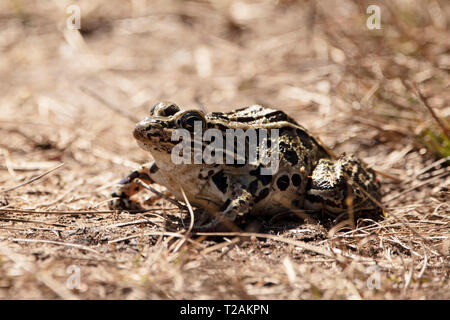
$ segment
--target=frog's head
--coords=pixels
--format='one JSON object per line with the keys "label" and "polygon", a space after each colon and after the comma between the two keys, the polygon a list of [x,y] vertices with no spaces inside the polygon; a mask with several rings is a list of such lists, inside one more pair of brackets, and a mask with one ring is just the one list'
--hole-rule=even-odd
{"label": "frog's head", "polygon": [[181,142],[177,140],[173,141],[172,137],[175,130],[182,129],[186,130],[191,133],[193,133],[195,124],[202,126],[202,130],[204,130],[206,125],[206,120],[205,116],[201,111],[195,110],[184,110],[182,109],[174,103],[168,102],[159,102],[150,109],[150,115],[143,120],[136,124],[133,134],[140,147],[151,152],[163,152],[170,153],[173,147]]}

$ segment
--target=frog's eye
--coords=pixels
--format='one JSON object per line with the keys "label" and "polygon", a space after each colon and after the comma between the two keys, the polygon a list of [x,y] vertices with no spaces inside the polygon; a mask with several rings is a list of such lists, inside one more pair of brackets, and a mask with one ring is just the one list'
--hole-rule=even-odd
{"label": "frog's eye", "polygon": [[167,116],[172,116],[177,113],[181,109],[175,104],[172,103],[168,105],[161,108],[159,114],[162,116],[164,116],[169,117]]}
{"label": "frog's eye", "polygon": [[205,126],[205,120],[203,114],[197,111],[189,111],[183,115],[180,120],[180,126],[184,128],[191,132],[195,131],[194,130],[194,126],[196,122],[200,122],[202,130],[204,130]]}

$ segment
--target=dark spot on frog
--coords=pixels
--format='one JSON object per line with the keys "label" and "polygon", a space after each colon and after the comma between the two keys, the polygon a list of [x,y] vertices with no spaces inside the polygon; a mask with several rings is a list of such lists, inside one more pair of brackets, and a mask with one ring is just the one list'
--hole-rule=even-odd
{"label": "dark spot on frog", "polygon": [[272,181],[272,176],[270,175],[261,175],[259,178],[262,183],[264,186],[268,184]]}
{"label": "dark spot on frog", "polygon": [[277,110],[276,111],[266,114],[265,118],[270,118],[271,123],[272,122],[281,121],[287,121],[288,119],[287,115],[284,112]]}
{"label": "dark spot on frog", "polygon": [[311,143],[311,141],[312,137],[306,132],[305,131],[300,129],[296,129],[296,132],[302,143],[307,149],[311,150],[313,147]]}
{"label": "dark spot on frog", "polygon": [[280,150],[283,151],[290,148],[289,147],[289,146],[286,142],[282,141],[279,143]]}
{"label": "dark spot on frog", "polygon": [[219,129],[220,130],[224,132],[228,129],[226,126],[219,123],[216,124],[216,125]]}
{"label": "dark spot on frog", "polygon": [[289,179],[287,175],[282,175],[284,176],[279,177],[276,183],[277,183],[278,188],[282,191],[284,191],[288,188],[290,183]]}
{"label": "dark spot on frog", "polygon": [[225,211],[231,202],[230,198],[229,200],[228,198],[222,206],[221,206],[219,210],[221,211]]}
{"label": "dark spot on frog", "polygon": [[138,178],[145,181],[152,181],[152,180],[148,174],[146,173],[141,172],[138,174]]}
{"label": "dark spot on frog", "polygon": [[293,129],[290,127],[281,127],[279,130],[279,136],[290,136],[290,138],[293,134],[292,135]]}
{"label": "dark spot on frog", "polygon": [[255,118],[253,117],[238,117],[236,120],[239,122],[250,122],[255,120]]}
{"label": "dark spot on frog", "polygon": [[212,176],[212,180],[218,189],[223,193],[225,193],[228,187],[227,181],[227,177],[224,175],[223,171],[219,171],[219,172]]}
{"label": "dark spot on frog", "polygon": [[293,185],[297,187],[300,185],[301,181],[300,175],[298,174],[293,174],[295,175],[291,175],[293,176],[291,177]]}
{"label": "dark spot on frog", "polygon": [[226,120],[229,120],[227,116],[220,112],[212,112],[211,115],[214,118],[218,118]]}
{"label": "dark spot on frog", "polygon": [[290,162],[293,166],[297,164],[299,159],[297,153],[293,150],[288,150],[284,152],[284,156],[286,160]]}
{"label": "dark spot on frog", "polygon": [[251,182],[248,187],[248,191],[253,195],[255,196],[257,191],[258,185],[258,180],[255,180]]}
{"label": "dark spot on frog", "polygon": [[250,175],[258,177],[260,174],[260,170],[261,166],[259,165],[256,169],[252,170],[249,171],[249,173]]}
{"label": "dark spot on frog", "polygon": [[151,166],[149,171],[151,171],[149,172],[153,174],[156,173],[159,169],[158,167],[155,162],[154,164],[153,162],[152,166]]}
{"label": "dark spot on frog", "polygon": [[279,143],[279,148],[281,153],[288,162],[293,166],[297,164],[299,160],[298,156],[295,150],[292,150],[292,147],[285,142],[284,143],[283,141]]}
{"label": "dark spot on frog", "polygon": [[256,203],[267,197],[269,194],[269,190],[270,192],[269,188],[264,188],[258,195],[255,199],[255,203]]}
{"label": "dark spot on frog", "polygon": [[309,202],[314,203],[319,203],[323,202],[323,198],[320,197],[312,194],[307,193],[309,194],[306,194],[306,198]]}

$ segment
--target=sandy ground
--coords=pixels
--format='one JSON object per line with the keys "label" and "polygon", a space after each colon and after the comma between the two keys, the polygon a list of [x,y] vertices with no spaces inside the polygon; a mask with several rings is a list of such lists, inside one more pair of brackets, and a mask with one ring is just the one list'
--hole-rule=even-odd
{"label": "sandy ground", "polygon": [[[450,212],[449,207],[449,158],[430,141],[429,135],[440,127],[430,110],[445,122],[450,116],[450,3],[446,1],[204,1],[117,1],[95,0],[77,2],[81,11],[81,30],[67,28],[71,1],[1,1],[0,7],[0,298],[5,299],[326,299],[449,299]],[[150,211],[138,214],[109,212],[107,205],[114,183],[142,163],[151,160],[150,155],[138,148],[131,134],[136,119],[143,119],[152,104],[165,99],[189,107],[221,112],[256,103],[279,107],[316,135],[336,153],[354,153],[379,172],[387,218],[381,222],[359,221],[355,229],[332,228],[328,225],[293,219],[259,220],[261,236],[228,235],[217,237],[185,237],[178,217],[188,215],[165,200],[146,192],[139,197]],[[368,29],[366,7],[376,3],[380,7],[381,29]]]}

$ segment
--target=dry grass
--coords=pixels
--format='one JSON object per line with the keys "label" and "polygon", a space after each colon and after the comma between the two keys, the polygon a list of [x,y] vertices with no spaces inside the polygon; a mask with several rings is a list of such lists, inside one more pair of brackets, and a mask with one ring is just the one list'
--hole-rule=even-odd
{"label": "dry grass", "polygon": [[[0,290],[0,298],[55,298],[240,299],[450,299],[449,267],[450,237],[448,122],[450,115],[450,4],[446,1],[376,1],[381,6],[382,30],[366,29],[366,8],[375,1],[167,1],[79,1],[82,11],[81,32],[65,29],[67,1],[35,1],[9,0],[0,2]],[[380,172],[387,218],[380,222],[360,221],[355,229],[336,230],[317,224],[285,219],[264,220],[262,234],[241,234],[186,236],[178,216],[190,216],[164,199],[146,193],[148,212],[116,215],[105,207],[113,184],[139,163],[149,161],[148,155],[137,147],[130,134],[135,121],[147,114],[149,104],[166,99],[186,106],[222,111],[254,103],[280,106],[337,152],[355,153]],[[82,276],[79,289],[69,289],[67,267],[78,266]],[[380,287],[372,289],[367,286],[378,281]]]}

